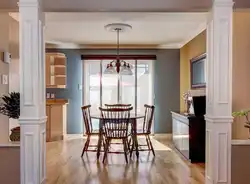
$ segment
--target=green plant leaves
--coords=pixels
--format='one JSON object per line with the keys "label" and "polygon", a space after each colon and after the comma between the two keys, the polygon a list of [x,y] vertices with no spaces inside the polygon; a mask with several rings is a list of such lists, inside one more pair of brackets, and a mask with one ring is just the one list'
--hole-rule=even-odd
{"label": "green plant leaves", "polygon": [[250,111],[250,110],[240,110],[242,111],[237,111],[232,113],[232,116],[235,117],[247,116]]}
{"label": "green plant leaves", "polygon": [[0,104],[0,113],[5,115],[9,117],[9,118],[18,119],[20,115],[20,93],[18,92],[12,92],[7,95],[3,95],[2,98],[3,103]]}

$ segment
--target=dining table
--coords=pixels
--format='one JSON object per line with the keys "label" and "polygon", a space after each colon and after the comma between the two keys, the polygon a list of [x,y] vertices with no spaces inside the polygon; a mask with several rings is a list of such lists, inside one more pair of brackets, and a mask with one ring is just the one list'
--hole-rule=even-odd
{"label": "dining table", "polygon": [[[139,158],[139,149],[137,135],[137,120],[140,119],[144,118],[145,116],[144,114],[132,113],[130,113],[129,119],[131,123],[131,129],[132,127],[131,133],[131,137],[134,144],[136,153],[137,159]],[[97,113],[99,114],[92,114],[91,117],[92,119],[96,119],[99,120],[99,132],[97,148],[97,159],[99,159],[102,145],[103,133],[103,125],[102,123],[104,118],[102,117],[101,113]]]}

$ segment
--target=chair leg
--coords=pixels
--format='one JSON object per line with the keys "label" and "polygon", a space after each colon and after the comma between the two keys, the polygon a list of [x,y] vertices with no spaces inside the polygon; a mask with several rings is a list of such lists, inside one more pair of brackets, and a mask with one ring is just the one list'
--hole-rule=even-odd
{"label": "chair leg", "polygon": [[127,137],[126,142],[127,146],[129,153],[130,151],[131,138],[128,139]]}
{"label": "chair leg", "polygon": [[155,157],[155,152],[153,147],[152,144],[151,140],[149,135],[147,135],[150,146],[153,154]]}
{"label": "chair leg", "polygon": [[130,136],[128,143],[130,149],[130,147],[132,138]]}
{"label": "chair leg", "polygon": [[90,135],[87,135],[87,139],[83,148],[81,156],[82,158],[86,150],[88,150],[89,145],[90,141]]}
{"label": "chair leg", "polygon": [[104,163],[105,162],[109,148],[110,144],[110,140],[108,138],[105,145],[104,153],[103,162]]}
{"label": "chair leg", "polygon": [[132,154],[134,150],[134,140],[132,138],[132,145],[130,151],[130,159],[132,156]]}
{"label": "chair leg", "polygon": [[144,137],[146,137],[146,141],[147,145],[149,151],[151,151],[151,147],[149,143],[149,141],[147,135]]}
{"label": "chair leg", "polygon": [[128,163],[127,152],[128,151],[127,144],[127,139],[123,139],[124,153],[125,158],[126,162],[127,163]]}

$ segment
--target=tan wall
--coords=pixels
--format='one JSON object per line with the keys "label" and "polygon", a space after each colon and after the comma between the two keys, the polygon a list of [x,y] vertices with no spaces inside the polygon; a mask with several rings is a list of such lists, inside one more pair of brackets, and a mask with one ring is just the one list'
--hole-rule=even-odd
{"label": "tan wall", "polygon": [[201,33],[196,37],[180,49],[180,99],[181,97],[180,104],[180,111],[184,111],[186,109],[185,106],[184,102],[182,98],[183,93],[190,89],[191,86],[190,81],[190,60],[195,57],[200,55],[206,52],[206,33],[205,31]]}
{"label": "tan wall", "polygon": [[20,184],[20,148],[19,146],[9,147],[4,147],[0,146],[0,183],[3,184]]}
{"label": "tan wall", "polygon": [[[19,23],[15,20],[11,18],[9,29],[9,48],[11,55],[11,62],[9,65],[9,91],[11,92],[16,91],[14,92],[19,92],[20,90],[20,84],[19,65]],[[13,119],[9,119],[9,130],[10,130],[15,127],[19,126],[19,124],[18,120]]]}
{"label": "tan wall", "polygon": [[246,184],[250,183],[250,177],[249,173],[250,167],[250,159],[249,155],[250,151],[250,145],[232,145],[232,154],[231,159],[232,163],[231,170],[232,176],[231,180],[231,184]]}
{"label": "tan wall", "polygon": [[[250,109],[250,12],[240,12],[238,11],[233,13],[233,76],[233,80],[232,87],[233,85],[232,98],[232,111],[238,111],[244,109]],[[181,98],[184,91],[190,89],[190,59],[196,56],[205,52],[206,46],[206,36],[205,32],[203,32],[187,44],[181,49],[180,64],[180,92]],[[232,126],[232,135],[233,139],[244,139],[248,138],[248,129],[244,128],[244,118],[236,118]],[[182,111],[183,111],[185,107],[182,98],[180,106]]]}
{"label": "tan wall", "polygon": [[[233,111],[237,111],[243,109],[250,109],[250,12],[234,12],[233,17],[233,85],[232,97],[233,99]],[[244,118],[238,118],[233,122],[233,127],[232,134],[234,139],[244,139],[248,138],[248,131],[243,125]]]}
{"label": "tan wall", "polygon": [[[9,22],[10,18],[8,14],[9,13],[0,13],[0,81],[2,76],[3,74],[8,76],[9,70],[9,65],[3,62],[2,59],[2,52],[7,51],[9,51]],[[9,118],[5,116],[0,114],[0,143],[3,143],[8,142],[9,130]],[[3,84],[0,82],[0,97],[3,95],[8,93],[9,91],[9,85]]]}

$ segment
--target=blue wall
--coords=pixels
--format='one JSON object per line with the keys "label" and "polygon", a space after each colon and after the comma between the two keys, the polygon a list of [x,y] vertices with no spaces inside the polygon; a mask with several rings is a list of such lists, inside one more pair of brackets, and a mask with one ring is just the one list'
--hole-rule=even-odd
{"label": "blue wall", "polygon": [[[157,59],[154,65],[155,73],[154,83],[155,99],[155,104],[156,108],[155,115],[155,122],[154,127],[155,133],[171,133],[172,129],[171,110],[178,111],[179,109],[180,100],[179,96],[180,92],[180,53],[179,49],[175,49],[159,50],[152,49],[148,50],[121,50],[120,54],[133,54],[156,55]],[[80,108],[82,105],[82,92],[77,85],[82,84],[82,67],[81,55],[86,55],[93,54],[97,55],[104,54],[115,54],[115,50],[87,50],[65,49],[47,49],[48,52],[61,52],[65,54],[67,58],[67,89],[47,89],[47,91],[54,92],[57,98],[65,98],[69,99],[68,111],[67,118],[67,132],[72,134],[77,133],[82,133],[83,129],[82,117]]]}
{"label": "blue wall", "polygon": [[[58,98],[64,98],[69,100],[69,102],[67,110],[67,133],[71,134],[75,134],[82,133],[83,131],[83,124],[81,111],[80,107],[82,106],[82,90],[79,90],[79,85],[83,84],[82,83],[82,67],[81,54],[79,50],[67,49],[58,49],[60,50],[56,50],[56,52],[60,52],[65,54],[67,58],[67,89],[47,89],[47,92],[51,92],[55,93],[57,99]],[[46,50],[49,52],[55,52],[55,50]]]}
{"label": "blue wall", "polygon": [[172,117],[170,111],[179,111],[180,105],[180,96],[179,98],[180,90],[180,50],[159,50],[157,53],[157,60],[155,63],[155,77],[154,81],[155,103],[155,122],[154,127],[155,133],[172,133]]}

